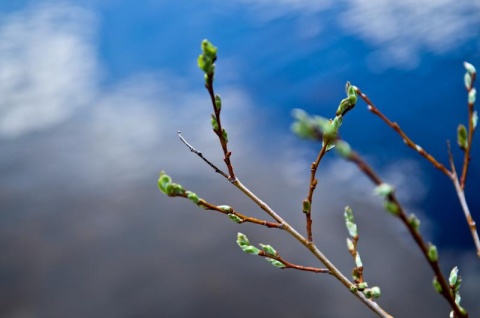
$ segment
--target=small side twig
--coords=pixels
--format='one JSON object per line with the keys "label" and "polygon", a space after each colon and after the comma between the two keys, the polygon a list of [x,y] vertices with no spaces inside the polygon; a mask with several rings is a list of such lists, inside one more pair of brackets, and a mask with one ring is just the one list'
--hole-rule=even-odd
{"label": "small side twig", "polygon": [[189,148],[189,150],[197,155],[205,162],[211,167],[213,168],[215,172],[220,174],[227,179],[229,179],[229,177],[225,172],[220,169],[215,165],[208,160],[208,159],[203,156],[202,152],[201,152],[197,150],[187,142],[183,136],[181,135],[181,131],[177,131],[177,134],[182,142]]}
{"label": "small side twig", "polygon": [[319,164],[326,152],[328,144],[327,143],[323,143],[321,150],[320,150],[316,159],[311,165],[311,171],[309,187],[307,198],[303,201],[303,211],[306,216],[306,226],[307,238],[309,242],[313,242],[312,224],[311,211],[311,207],[313,198],[313,194],[316,188],[318,181],[316,178],[316,174]]}
{"label": "small side twig", "polygon": [[283,258],[279,255],[273,256],[263,251],[260,251],[258,255],[259,256],[266,257],[277,260],[285,265],[286,266],[281,268],[284,269],[289,269],[287,268],[294,269],[304,271],[312,272],[316,273],[331,274],[330,270],[329,270],[325,268],[320,268],[305,266],[299,265],[289,262]]}
{"label": "small side twig", "polygon": [[[468,127],[467,146],[464,152],[464,158],[462,171],[460,179],[460,186],[462,190],[464,189],[470,160],[470,156],[472,144],[473,136],[475,129],[473,122],[474,112],[474,102],[469,97],[468,106]],[[467,74],[465,75],[470,77],[469,83],[466,83],[466,88],[468,95],[472,94],[476,94],[474,86],[475,81],[476,77],[476,71],[472,72],[467,69]],[[464,62],[466,69],[468,62]],[[480,257],[480,249],[477,250]]]}
{"label": "small side twig", "polygon": [[205,86],[209,94],[214,111],[214,116],[216,120],[218,127],[215,129],[213,129],[215,133],[218,137],[224,154],[224,161],[226,165],[229,172],[229,177],[228,179],[232,181],[235,180],[235,176],[232,164],[230,158],[232,153],[228,149],[227,142],[228,142],[226,138],[225,131],[222,127],[221,116],[220,117],[221,108],[216,106],[216,97],[220,97],[215,94],[213,84],[213,74],[207,76]]}
{"label": "small side twig", "polygon": [[430,162],[433,166],[441,171],[450,178],[452,178],[452,174],[443,164],[439,162],[431,155],[425,151],[422,147],[415,143],[407,136],[396,122],[391,121],[382,113],[380,111],[362,91],[357,87],[356,91],[360,96],[368,105],[368,110],[379,117],[400,135],[406,145],[414,150]]}
{"label": "small side twig", "polygon": [[463,211],[473,238],[477,253],[477,256],[480,257],[480,239],[477,231],[476,222],[474,221],[469,209],[465,196],[464,191],[458,179],[458,176],[456,171],[452,153],[451,150],[450,144],[448,141],[447,144],[449,159],[454,178],[453,179],[453,183]]}

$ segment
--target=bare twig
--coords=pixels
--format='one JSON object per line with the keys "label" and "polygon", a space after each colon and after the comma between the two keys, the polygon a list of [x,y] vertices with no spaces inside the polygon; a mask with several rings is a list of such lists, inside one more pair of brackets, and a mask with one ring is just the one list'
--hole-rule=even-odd
{"label": "bare twig", "polygon": [[477,231],[476,224],[471,215],[465,196],[464,191],[458,179],[458,176],[455,167],[453,157],[450,146],[450,142],[447,142],[448,151],[451,168],[454,177],[453,182],[456,191],[463,211],[471,232],[474,241],[475,247],[476,245],[477,256],[480,257],[480,239]]}
{"label": "bare twig", "polygon": [[202,152],[201,152],[197,150],[187,142],[183,136],[181,135],[181,131],[177,131],[177,134],[182,142],[189,148],[189,150],[197,155],[211,167],[215,170],[215,172],[220,174],[227,179],[229,179],[229,177],[225,172],[220,169],[215,165],[208,160],[208,159],[203,156]]}
{"label": "bare twig", "polygon": [[413,149],[430,162],[434,167],[438,169],[451,178],[451,172],[442,164],[437,161],[433,156],[428,153],[420,146],[415,143],[407,136],[396,122],[391,121],[377,108],[373,104],[367,96],[358,88],[356,88],[356,91],[360,96],[368,105],[368,110],[382,119],[389,126],[393,129],[402,137],[405,144],[409,147]]}

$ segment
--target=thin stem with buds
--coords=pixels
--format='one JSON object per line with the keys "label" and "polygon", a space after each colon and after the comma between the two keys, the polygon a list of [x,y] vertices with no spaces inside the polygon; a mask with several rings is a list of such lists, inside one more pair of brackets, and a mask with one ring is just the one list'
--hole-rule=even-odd
{"label": "thin stem with buds", "polygon": [[[442,287],[441,295],[445,298],[450,305],[456,316],[457,317],[468,317],[468,313],[463,315],[458,305],[456,304],[454,296],[450,292],[450,287],[441,271],[438,260],[432,260],[429,256],[429,246],[423,239],[423,238],[413,224],[411,223],[402,206],[399,202],[395,194],[393,192],[388,195],[388,200],[398,207],[396,214],[407,229],[414,240],[419,247],[433,271],[435,276]],[[357,153],[352,151],[350,156],[346,159],[356,164],[359,169],[377,186],[383,184],[382,180],[375,172]]]}
{"label": "thin stem with buds", "polygon": [[307,238],[309,242],[313,242],[312,226],[311,209],[313,197],[313,194],[316,188],[318,181],[316,178],[316,173],[320,162],[325,154],[328,145],[327,143],[323,143],[321,150],[320,150],[316,159],[311,165],[311,173],[310,178],[308,195],[303,204],[303,211],[306,216],[306,226]]}
{"label": "thin stem with buds", "polygon": [[[363,100],[367,103],[369,111],[381,118],[384,122],[398,133],[402,137],[405,144],[419,153],[436,168],[443,172],[453,183],[468,225],[469,226],[476,249],[477,256],[480,257],[480,241],[475,222],[472,217],[465,198],[464,189],[470,158],[470,152],[474,130],[473,123],[474,110],[473,109],[473,102],[468,104],[469,113],[468,118],[468,137],[467,146],[464,150],[464,160],[462,172],[460,179],[458,177],[452,159],[451,160],[451,170],[448,169],[420,146],[412,141],[405,133],[396,122],[393,122],[382,113],[360,89],[356,88],[357,92]],[[467,90],[469,92],[473,89],[473,85],[475,78],[475,72],[472,76],[472,80],[470,86]]]}

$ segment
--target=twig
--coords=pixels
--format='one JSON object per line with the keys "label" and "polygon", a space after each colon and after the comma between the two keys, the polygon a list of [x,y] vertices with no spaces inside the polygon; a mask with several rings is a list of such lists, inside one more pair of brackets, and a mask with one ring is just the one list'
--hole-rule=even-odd
{"label": "twig", "polygon": [[[404,139],[405,144],[416,151],[430,162],[436,168],[443,172],[453,183],[472,235],[478,256],[480,257],[480,241],[479,236],[476,230],[476,225],[472,217],[466,202],[464,191],[465,181],[470,159],[470,152],[472,141],[474,128],[473,127],[473,103],[468,103],[469,113],[468,120],[469,124],[467,145],[465,152],[462,174],[459,182],[458,176],[454,169],[454,165],[451,164],[451,170],[448,170],[444,165],[440,163],[432,156],[426,152],[423,148],[416,144],[403,132],[398,124],[390,120],[374,106],[371,101],[360,89],[356,88],[356,91],[367,104],[370,111],[379,117],[400,135]],[[470,86],[467,91],[473,90],[473,85],[475,78],[473,74]],[[449,151],[449,156],[451,157],[450,149]],[[451,158],[451,163],[453,162]]]}
{"label": "twig", "polygon": [[[228,211],[208,202],[203,199],[199,199],[198,204],[200,206],[207,210],[216,211],[226,215],[234,215],[238,217],[238,223],[244,223],[246,222],[260,225],[265,226],[269,228],[275,228],[282,229],[283,225],[280,223],[270,222],[241,214],[231,207]],[[187,193],[173,193],[170,197],[180,197],[187,198]]]}
{"label": "twig", "polygon": [[[366,297],[360,290],[352,290],[352,288],[356,287],[355,284],[351,283],[348,278],[343,275],[340,270],[336,268],[324,254],[317,248],[313,242],[309,241],[291,226],[271,208],[246,187],[238,178],[236,178],[230,182],[239,189],[276,221],[281,225],[279,226],[274,226],[286,231],[304,246],[329,270],[330,274],[342,283],[346,287],[359,299],[368,307],[380,317],[387,318],[393,317],[385,311],[376,302]],[[191,149],[196,149],[183,140],[182,141]],[[208,163],[209,161],[201,155],[201,158]],[[217,169],[213,164],[209,164],[212,168]],[[218,212],[226,213],[223,210]],[[198,152],[192,151],[198,155]],[[241,218],[243,216],[237,215]]]}
{"label": "twig", "polygon": [[218,127],[218,129],[214,129],[215,134],[218,136],[224,155],[224,161],[226,165],[229,172],[229,177],[227,178],[231,181],[235,180],[235,176],[234,172],[233,167],[230,160],[231,153],[228,149],[227,142],[223,134],[223,130],[220,116],[221,108],[216,107],[215,98],[215,94],[213,84],[213,74],[208,74],[205,85],[210,97],[214,112],[214,116],[215,116]]}
{"label": "twig", "polygon": [[[343,285],[351,290],[355,285],[350,282],[329,260],[313,243],[309,241],[285,221],[278,214],[259,198],[254,194],[237,179],[237,180],[232,183],[250,198],[263,210],[278,222],[283,224],[283,229],[292,236],[304,246],[311,251],[311,252],[331,273],[331,275],[338,279]],[[379,316],[388,318],[393,317],[385,311],[376,303],[370,299],[369,299],[360,291],[352,291],[357,298],[358,298],[373,311]]]}
{"label": "twig", "polygon": [[316,273],[320,273],[331,274],[331,273],[328,269],[322,268],[311,267],[293,264],[293,263],[287,261],[279,255],[274,256],[267,253],[263,251],[259,251],[259,252],[258,256],[265,257],[266,257],[277,260],[285,265],[286,266],[281,269],[286,269],[290,268],[299,270],[303,271],[307,271]]}
{"label": "twig", "polygon": [[[468,105],[468,129],[467,146],[464,152],[464,158],[462,172],[460,179],[460,186],[462,190],[464,189],[468,170],[470,159],[470,155],[472,144],[473,136],[475,128],[473,126],[474,102],[472,104],[469,100]],[[467,89],[467,93],[470,93],[473,89],[476,77],[476,73],[471,73],[471,79],[469,87],[465,89]],[[480,257],[480,249],[477,248],[479,255]],[[478,239],[478,233],[477,236]]]}
{"label": "twig", "polygon": [[[438,281],[442,287],[441,295],[446,299],[455,313],[456,317],[468,317],[468,314],[463,315],[453,296],[449,293],[450,287],[441,271],[438,260],[432,261],[429,257],[427,244],[424,241],[421,235],[409,221],[407,216],[403,208],[396,197],[394,193],[388,194],[388,200],[393,203],[398,207],[397,216],[405,226],[414,240],[421,250],[423,254],[433,271]],[[351,155],[347,159],[355,163],[360,170],[377,186],[383,184],[382,180],[375,172],[356,152],[352,151]]]}
{"label": "twig", "polygon": [[229,176],[215,165],[208,160],[208,159],[204,157],[202,153],[189,144],[181,134],[181,131],[177,131],[177,134],[182,142],[189,148],[189,150],[197,155],[211,167],[215,170],[215,172],[220,174],[227,179],[229,179]]}
{"label": "twig", "polygon": [[311,209],[312,202],[313,198],[313,194],[316,188],[318,182],[316,178],[316,172],[320,162],[324,155],[325,155],[328,144],[324,142],[321,149],[318,154],[316,160],[311,165],[311,173],[310,178],[309,189],[306,201],[307,203],[305,207],[305,200],[304,202],[303,211],[306,216],[306,226],[307,238],[309,242],[313,242],[312,226]]}
{"label": "twig", "polygon": [[478,233],[476,229],[476,223],[471,215],[465,196],[464,191],[458,179],[458,176],[455,167],[453,157],[450,146],[450,142],[447,142],[449,160],[454,177],[453,182],[456,191],[463,211],[471,232],[477,252],[477,256],[480,257],[480,239]]}
{"label": "twig", "polygon": [[440,163],[431,155],[425,151],[422,147],[415,143],[407,136],[396,122],[391,121],[377,108],[373,104],[367,96],[358,88],[356,88],[356,91],[360,96],[368,105],[368,110],[382,119],[389,126],[393,129],[402,137],[405,144],[417,152],[430,162],[433,166],[441,171],[445,174],[450,178],[452,178],[452,174],[444,165]]}

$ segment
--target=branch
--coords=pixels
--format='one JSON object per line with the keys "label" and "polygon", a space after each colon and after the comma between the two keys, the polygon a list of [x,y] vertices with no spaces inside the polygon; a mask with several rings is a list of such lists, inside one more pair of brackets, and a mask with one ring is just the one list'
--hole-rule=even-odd
{"label": "branch", "polygon": [[[447,301],[455,313],[456,317],[468,317],[468,313],[462,313],[462,309],[456,304],[455,299],[449,292],[450,288],[448,283],[441,271],[436,253],[436,248],[430,244],[426,244],[419,232],[417,227],[414,222],[411,221],[404,211],[394,192],[390,191],[386,196],[386,202],[392,204],[386,209],[390,208],[392,213],[398,217],[408,230],[410,234],[422,252],[433,271],[442,289],[440,293]],[[349,155],[346,159],[356,164],[359,169],[377,186],[385,185],[383,181],[367,163],[355,152],[351,151]]]}
{"label": "branch", "polygon": [[203,156],[202,152],[201,152],[197,150],[187,142],[181,134],[181,131],[177,131],[177,134],[182,142],[189,148],[189,150],[197,155],[211,167],[215,170],[215,172],[220,174],[227,179],[229,179],[229,176],[215,165],[208,160],[208,159]]}
{"label": "branch", "polygon": [[426,159],[436,168],[440,170],[450,178],[452,178],[452,173],[442,164],[437,161],[433,156],[429,154],[420,146],[416,144],[407,136],[396,122],[391,121],[377,108],[373,104],[367,96],[358,88],[356,88],[356,91],[360,96],[368,105],[368,110],[382,119],[389,126],[397,132],[402,138],[405,144],[417,152]]}
{"label": "branch", "polygon": [[450,163],[454,178],[453,179],[453,183],[458,197],[463,211],[473,238],[477,253],[477,256],[480,257],[480,239],[476,229],[476,223],[471,215],[469,208],[467,204],[464,192],[460,182],[459,182],[457,173],[455,167],[452,153],[451,152],[450,143],[447,143],[449,158]]}
{"label": "branch", "polygon": [[320,162],[326,152],[328,145],[326,142],[324,142],[321,149],[318,154],[317,158],[311,165],[311,174],[310,178],[309,189],[307,197],[303,202],[303,211],[306,216],[306,225],[307,237],[309,242],[313,242],[312,226],[311,209],[312,202],[313,198],[313,194],[316,188],[318,182],[316,178],[316,172]]}
{"label": "branch", "polygon": [[[474,125],[474,107],[476,91],[474,87],[476,76],[476,72],[474,66],[466,62],[465,61],[464,65],[467,70],[465,76],[471,78],[465,84],[468,95],[468,133],[467,146],[464,152],[464,158],[462,172],[460,180],[460,186],[462,190],[464,189],[468,170],[470,159],[470,154],[472,145],[473,135],[476,127]],[[480,251],[477,247],[477,250],[480,257]],[[470,97],[473,96],[473,98]]]}

